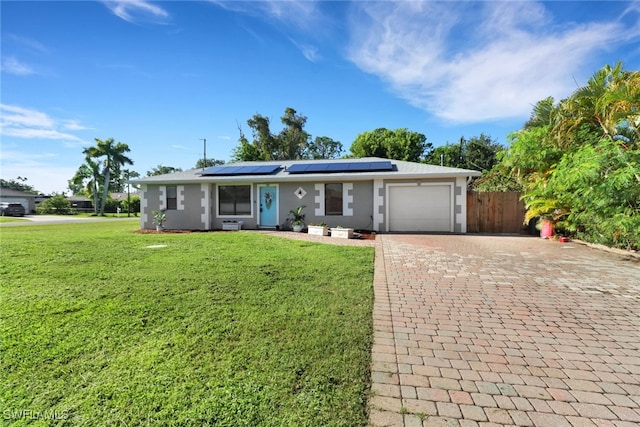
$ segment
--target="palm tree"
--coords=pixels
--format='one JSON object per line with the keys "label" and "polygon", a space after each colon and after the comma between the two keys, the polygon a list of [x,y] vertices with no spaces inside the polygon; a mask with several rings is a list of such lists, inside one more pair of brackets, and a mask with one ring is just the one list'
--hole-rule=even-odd
{"label": "palm tree", "polygon": [[100,161],[93,161],[88,155],[85,159],[85,163],[81,165],[76,173],[70,182],[70,189],[72,185],[77,188],[83,188],[86,195],[93,198],[94,213],[98,215],[98,202],[100,181],[102,178],[100,171]]}
{"label": "palm tree", "polygon": [[124,154],[130,151],[128,145],[120,142],[115,142],[113,137],[103,141],[95,137],[96,146],[87,148],[83,151],[86,156],[92,158],[98,158],[105,157],[104,164],[104,180],[102,200],[101,199],[100,215],[104,215],[105,204],[108,194],[112,170],[119,170],[120,166],[127,164],[132,165],[133,161]]}
{"label": "palm tree", "polygon": [[590,125],[594,130],[598,129],[603,136],[613,140],[630,131],[637,134],[637,130],[635,124],[638,120],[638,108],[640,108],[640,75],[637,71],[631,72],[623,70],[621,62],[615,66],[606,65],[595,73],[588,81],[587,85],[578,88],[565,103],[565,110],[570,114],[571,118],[561,131],[572,131],[584,124]]}

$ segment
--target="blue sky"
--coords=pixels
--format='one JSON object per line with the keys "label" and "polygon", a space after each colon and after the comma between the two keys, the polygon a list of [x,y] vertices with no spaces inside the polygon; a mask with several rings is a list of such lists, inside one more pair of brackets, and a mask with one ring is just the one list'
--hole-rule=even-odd
{"label": "blue sky", "polygon": [[270,117],[273,132],[281,129],[280,118],[287,106],[308,117],[306,129],[313,136],[327,136],[342,142],[347,150],[359,133],[381,127],[404,128],[424,134],[435,146],[484,133],[505,144],[507,134],[522,127],[534,103],[548,96],[563,99],[602,66],[622,61],[626,70],[640,69],[640,2],[608,1],[571,2],[497,1],[458,2],[382,1],[378,2],[296,1],[14,1],[0,2],[1,25],[0,176],[5,179],[28,177],[28,183],[44,193],[66,191],[67,183],[83,160],[82,148],[94,144],[94,138],[112,138],[130,145],[133,169],[142,174],[160,164],[188,169],[202,156],[202,138],[207,138],[207,156],[227,161],[238,140],[238,123],[247,135],[251,135],[245,121],[257,113]]}

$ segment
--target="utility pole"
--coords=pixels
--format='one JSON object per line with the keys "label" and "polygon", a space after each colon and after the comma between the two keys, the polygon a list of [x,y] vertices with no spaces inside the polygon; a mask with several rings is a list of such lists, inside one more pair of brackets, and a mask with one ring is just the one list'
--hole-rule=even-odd
{"label": "utility pole", "polygon": [[202,138],[204,139],[199,139],[203,141],[204,145],[203,165],[203,170],[205,169],[206,165],[206,138]]}
{"label": "utility pole", "polygon": [[130,217],[131,210],[130,193],[130,182],[129,184],[130,176],[130,170],[126,169],[124,172],[126,173],[127,181],[127,217]]}

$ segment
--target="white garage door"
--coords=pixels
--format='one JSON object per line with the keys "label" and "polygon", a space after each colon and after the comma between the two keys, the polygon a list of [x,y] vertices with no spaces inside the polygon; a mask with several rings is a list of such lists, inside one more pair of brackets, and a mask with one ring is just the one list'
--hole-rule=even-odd
{"label": "white garage door", "polygon": [[1,202],[14,203],[18,203],[22,205],[25,209],[25,212],[29,213],[29,203],[27,199],[20,198],[14,197],[15,198],[7,197],[3,197]]}
{"label": "white garage door", "polygon": [[441,185],[401,186],[389,186],[389,231],[402,232],[453,232],[453,213],[452,186],[447,184]]}

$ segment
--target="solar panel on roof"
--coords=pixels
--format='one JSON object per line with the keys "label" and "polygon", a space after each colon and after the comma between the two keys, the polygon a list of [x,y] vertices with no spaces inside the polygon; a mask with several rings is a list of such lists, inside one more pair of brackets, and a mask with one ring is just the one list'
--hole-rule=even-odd
{"label": "solar panel on roof", "polygon": [[287,168],[287,172],[294,174],[304,174],[321,172],[326,173],[351,172],[391,171],[395,168],[391,162],[391,161],[375,161],[371,162],[347,162],[325,163],[307,163],[293,164]]}
{"label": "solar panel on roof", "polygon": [[344,166],[338,163],[333,163],[335,164],[328,164],[328,166],[326,170],[329,172],[336,171],[340,171],[342,170]]}
{"label": "solar panel on roof", "polygon": [[290,173],[305,173],[307,168],[310,165],[306,164],[294,164],[288,167],[287,167],[286,171]]}
{"label": "solar panel on roof", "polygon": [[248,165],[240,166],[237,165],[233,166],[218,166],[207,168],[200,175],[207,176],[224,176],[247,175],[257,175],[270,174],[281,168],[279,165]]}

